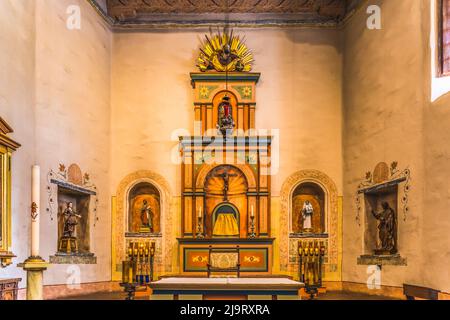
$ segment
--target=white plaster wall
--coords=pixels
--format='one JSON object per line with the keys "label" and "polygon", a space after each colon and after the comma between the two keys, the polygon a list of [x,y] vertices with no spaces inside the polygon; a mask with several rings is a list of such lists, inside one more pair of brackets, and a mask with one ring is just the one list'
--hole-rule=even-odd
{"label": "white plaster wall", "polygon": [[[109,185],[110,75],[111,32],[86,0],[12,0],[0,2],[1,29],[0,36],[2,47],[0,54],[0,113],[16,131],[12,137],[24,145],[14,154],[13,167],[13,250],[18,256],[11,267],[0,270],[0,277],[22,276],[23,280],[19,286],[25,287],[25,274],[15,265],[29,257],[29,209],[31,186],[31,166],[35,163],[41,165],[41,255],[46,261],[57,251],[57,221],[51,221],[50,216],[45,210],[47,206],[46,179],[50,169],[57,170],[60,163],[68,164],[78,163],[84,172],[90,173],[92,182],[97,185],[99,192],[98,223],[93,227],[94,219],[91,213],[91,251],[96,254],[99,262],[95,265],[80,265],[80,282],[110,281],[110,202]],[[44,284],[65,284],[68,278],[67,265],[51,265],[44,277]],[[69,30],[66,26],[68,5],[78,5],[81,10],[81,30]]]}
{"label": "white plaster wall", "polygon": [[[94,213],[90,215],[91,251],[97,255],[97,265],[79,265],[80,269],[81,282],[110,281],[110,227],[111,223],[110,214],[109,176],[110,128],[110,68],[111,32],[87,1],[79,0],[36,0],[36,161],[41,167],[43,177],[41,187],[45,190],[47,173],[52,169],[57,170],[60,162],[68,166],[72,163],[77,163],[84,172],[89,172],[91,181],[96,184],[98,191],[98,214],[99,220],[94,227]],[[57,219],[51,220],[49,214],[44,213],[41,218],[42,254],[46,259],[57,251]],[[45,284],[62,284],[69,278],[68,265],[52,265],[45,275]],[[81,30],[71,30],[67,28],[67,9],[69,5],[79,5],[81,10]],[[43,192],[41,203],[47,205],[47,194]]]}
{"label": "white plaster wall", "polygon": [[[399,211],[399,253],[408,259],[408,266],[383,266],[381,281],[383,285],[400,286],[404,283],[415,284],[425,284],[425,278],[442,279],[435,282],[437,290],[447,288],[442,273],[446,266],[442,265],[434,271],[423,267],[427,264],[426,255],[422,249],[426,242],[426,218],[424,213],[429,209],[424,204],[425,176],[424,165],[425,155],[430,149],[424,149],[424,107],[426,107],[425,84],[428,73],[425,73],[424,65],[428,64],[426,49],[428,37],[423,32],[423,17],[428,14],[424,0],[398,0],[394,1],[378,0],[366,4],[376,4],[381,7],[382,19],[382,30],[370,30],[366,28],[366,5],[361,9],[345,28],[344,79],[344,245],[343,280],[365,283],[368,277],[366,266],[356,266],[356,258],[363,253],[363,225],[359,227],[355,220],[356,208],[354,197],[358,183],[363,180],[367,171],[372,171],[377,163],[383,161],[389,164],[393,161],[399,161],[399,169],[409,167],[412,175],[412,187],[409,196],[409,211],[406,221],[403,220],[403,212]],[[437,234],[442,242],[446,236],[441,230]]]}
{"label": "white plaster wall", "polygon": [[9,1],[0,1],[0,41],[1,45],[0,56],[0,116],[16,131],[10,136],[23,145],[13,154],[12,167],[12,251],[18,256],[13,260],[14,264],[4,269],[0,268],[0,278],[17,277],[22,278],[21,287],[25,285],[25,273],[15,265],[25,260],[30,254],[30,240],[29,213],[28,209],[31,197],[31,167],[35,160],[34,127],[34,81],[35,65],[34,54],[35,43],[34,14],[35,0],[13,0]]}
{"label": "white plaster wall", "polygon": [[[450,138],[450,93],[446,94],[432,102],[431,85],[431,79],[426,77],[425,86],[426,98],[424,108],[424,155],[425,165],[424,169],[425,189],[423,217],[422,251],[423,259],[422,267],[424,275],[423,280],[424,285],[441,290],[445,292],[450,292],[450,218],[449,214],[450,202],[450,146],[448,142]],[[424,38],[429,37],[431,25],[430,7],[430,2],[423,1],[422,27]],[[425,44],[424,70],[426,75],[431,75],[431,46]]]}
{"label": "white plaster wall", "polygon": [[[264,28],[260,29],[236,29],[235,32],[246,36],[248,46],[254,52],[255,62],[253,71],[262,73],[257,89],[256,127],[266,129],[280,129],[280,170],[272,179],[273,196],[277,196],[285,179],[296,171],[304,169],[318,169],[331,176],[341,191],[342,179],[342,146],[341,101],[342,57],[339,31],[325,30],[283,29]],[[195,65],[200,40],[208,30],[200,29],[184,30],[114,33],[112,79],[112,193],[122,178],[136,170],[152,170],[164,176],[176,193],[180,194],[180,165],[171,163],[171,152],[177,149],[177,141],[171,141],[171,135],[176,129],[184,128],[193,134],[193,99],[189,73],[198,71]]]}

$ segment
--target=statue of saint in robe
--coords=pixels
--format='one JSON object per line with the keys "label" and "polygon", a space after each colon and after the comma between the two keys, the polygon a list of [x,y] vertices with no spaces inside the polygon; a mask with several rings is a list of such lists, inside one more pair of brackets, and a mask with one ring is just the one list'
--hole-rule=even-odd
{"label": "statue of saint in robe", "polygon": [[64,237],[68,237],[75,238],[76,236],[76,226],[78,223],[78,218],[81,218],[81,215],[78,215],[73,209],[73,205],[72,201],[67,203],[67,208],[65,209],[63,213],[64,217],[64,226],[63,235]]}
{"label": "statue of saint in robe", "polygon": [[232,107],[230,102],[230,98],[228,96],[224,96],[221,103],[219,104],[218,109],[218,119],[217,128],[220,132],[224,136],[228,134],[234,129],[235,125],[232,115]]}
{"label": "statue of saint in robe", "polygon": [[380,246],[376,252],[383,254],[392,254],[396,252],[395,236],[396,228],[395,213],[393,209],[392,209],[387,202],[383,202],[382,205],[383,212],[378,213],[373,210],[372,211],[373,216],[379,221],[378,225]]}
{"label": "statue of saint in robe", "polygon": [[141,209],[141,232],[153,232],[153,225],[152,221],[153,217],[153,213],[149,204],[147,200],[143,200],[143,205]]}
{"label": "statue of saint in robe", "polygon": [[301,212],[303,220],[303,227],[302,231],[305,232],[311,232],[312,230],[312,216],[314,212],[314,210],[312,205],[307,199],[304,204]]}

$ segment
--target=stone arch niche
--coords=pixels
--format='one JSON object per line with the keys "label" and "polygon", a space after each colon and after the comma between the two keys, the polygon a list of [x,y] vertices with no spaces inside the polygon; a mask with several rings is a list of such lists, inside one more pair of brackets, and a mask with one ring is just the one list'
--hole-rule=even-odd
{"label": "stone arch niche", "polygon": [[[325,208],[326,202],[325,192],[321,186],[314,182],[302,182],[295,187],[291,196],[290,224],[291,222],[290,234],[307,235],[309,231],[313,235],[323,235],[326,231],[325,225],[326,217],[326,212]],[[304,230],[304,218],[302,212],[304,205],[307,201],[313,206],[312,224],[311,222],[312,227],[310,231]]]}
{"label": "stone arch niche", "polygon": [[[126,259],[126,249],[128,244],[132,241],[140,241],[144,242],[148,241],[155,242],[156,248],[154,262],[154,268],[155,276],[165,272],[172,272],[172,255],[173,247],[172,243],[174,236],[172,217],[172,197],[169,185],[163,177],[156,173],[148,170],[143,170],[132,173],[126,176],[119,184],[116,195],[113,199],[112,208],[112,251],[112,268],[113,280],[118,281],[122,276],[121,271],[122,261]],[[156,213],[154,217],[158,217],[153,232],[134,232],[137,224],[136,222],[130,221],[130,211],[140,207],[139,201],[143,201],[145,197],[150,200]],[[159,209],[157,204],[159,201]]]}
{"label": "stone arch niche", "polygon": [[[324,173],[317,170],[303,170],[295,173],[286,179],[282,186],[280,195],[281,199],[280,226],[280,267],[281,271],[287,271],[294,275],[298,273],[298,242],[305,238],[324,241],[326,246],[326,252],[324,270],[324,281],[341,281],[342,239],[340,232],[341,228],[342,213],[339,209],[339,200],[337,188],[332,179]],[[302,234],[299,230],[297,225],[292,221],[297,218],[299,213],[294,211],[299,209],[300,204],[295,205],[295,201],[301,202],[307,198],[312,199],[316,199],[317,203],[313,204],[317,209],[320,205],[321,216],[323,221],[313,221],[316,227],[316,231],[321,228],[323,232],[314,232],[310,234]]]}
{"label": "stone arch niche", "polygon": [[[128,195],[128,233],[148,233],[157,235],[161,233],[160,210],[161,205],[160,203],[161,197],[158,188],[152,184],[144,181],[136,184],[129,190]],[[148,207],[150,214],[148,218],[145,213],[145,212]]]}
{"label": "stone arch niche", "polygon": [[[237,237],[244,237],[247,232],[247,214],[248,202],[247,198],[248,186],[247,178],[241,170],[234,166],[230,165],[219,165],[211,170],[206,176],[204,185],[205,199],[204,201],[205,205],[205,235],[208,237],[217,237],[221,234],[213,234],[214,230],[221,214],[233,214],[235,220],[240,233],[233,235]],[[224,194],[225,182],[224,175],[227,175],[227,179],[226,194]]]}

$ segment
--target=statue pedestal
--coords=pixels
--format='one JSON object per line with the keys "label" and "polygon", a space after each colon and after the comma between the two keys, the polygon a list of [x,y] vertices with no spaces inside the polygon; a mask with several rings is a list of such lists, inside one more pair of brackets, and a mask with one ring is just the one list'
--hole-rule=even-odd
{"label": "statue pedestal", "polygon": [[43,300],[43,273],[48,267],[48,263],[40,257],[30,257],[22,263],[17,265],[27,271],[27,300]]}
{"label": "statue pedestal", "polygon": [[402,257],[398,254],[393,254],[395,255],[361,255],[361,256],[357,258],[357,264],[360,265],[376,265],[381,266],[385,265],[396,266],[406,266],[407,264],[407,259]]}
{"label": "statue pedestal", "polygon": [[151,233],[151,231],[152,231],[150,227],[142,226],[141,226],[139,230],[139,233]]}
{"label": "statue pedestal", "polygon": [[78,253],[78,245],[77,238],[75,237],[61,237],[61,238],[59,241],[58,251],[61,252],[63,252],[69,254],[74,253]]}
{"label": "statue pedestal", "polygon": [[397,253],[396,250],[389,250],[377,249],[375,250],[374,251],[374,255],[377,256],[388,256],[395,255]]}

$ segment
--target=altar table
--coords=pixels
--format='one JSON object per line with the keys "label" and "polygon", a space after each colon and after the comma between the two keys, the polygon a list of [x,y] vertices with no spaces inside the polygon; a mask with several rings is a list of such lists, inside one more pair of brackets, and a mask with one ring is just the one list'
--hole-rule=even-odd
{"label": "altar table", "polygon": [[295,300],[300,299],[299,290],[304,287],[303,283],[286,278],[278,277],[244,278],[229,277],[213,278],[177,277],[168,277],[149,284],[152,291],[151,300],[200,300],[219,299],[227,300],[231,299],[244,300],[265,300],[269,299],[276,300]]}

